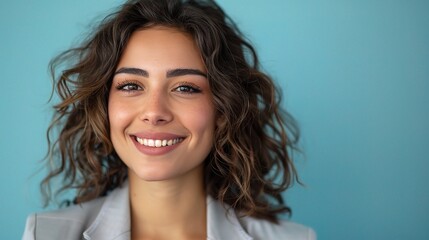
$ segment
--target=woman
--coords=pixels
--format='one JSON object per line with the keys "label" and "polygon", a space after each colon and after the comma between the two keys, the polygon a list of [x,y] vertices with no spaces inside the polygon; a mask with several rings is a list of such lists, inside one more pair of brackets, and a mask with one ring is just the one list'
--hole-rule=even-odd
{"label": "woman", "polygon": [[[48,163],[51,168],[50,173],[41,184],[50,198],[50,182],[57,177],[62,177],[62,190],[77,189],[74,205],[57,211],[32,215],[27,220],[23,239],[315,239],[315,234],[310,228],[287,221],[279,221],[276,214],[291,211],[284,203],[281,194],[298,178],[287,148],[293,146],[297,133],[290,117],[282,116],[279,107],[279,99],[271,79],[259,71],[256,53],[250,44],[244,40],[232,22],[213,1],[137,0],[126,2],[119,11],[107,17],[91,37],[81,47],[69,50],[58,57],[51,63],[58,92],[62,100],[56,107],[56,116],[48,132],[60,127],[59,137],[49,148]],[[59,64],[75,62],[56,79],[55,71]]]}

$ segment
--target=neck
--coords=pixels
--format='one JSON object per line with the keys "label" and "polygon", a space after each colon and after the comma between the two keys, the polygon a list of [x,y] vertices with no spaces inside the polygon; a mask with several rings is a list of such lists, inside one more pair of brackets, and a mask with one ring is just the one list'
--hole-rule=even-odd
{"label": "neck", "polygon": [[132,232],[133,239],[143,239],[147,238],[154,239],[187,239],[203,237],[205,240],[206,232],[206,198],[203,181],[203,171],[202,166],[195,169],[190,173],[172,180],[160,181],[145,181],[139,178],[129,170],[130,200]]}

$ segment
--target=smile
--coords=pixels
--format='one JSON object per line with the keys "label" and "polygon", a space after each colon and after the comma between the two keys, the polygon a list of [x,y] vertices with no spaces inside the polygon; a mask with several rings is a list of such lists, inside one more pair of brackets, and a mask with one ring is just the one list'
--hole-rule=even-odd
{"label": "smile", "polygon": [[175,145],[176,144],[182,142],[184,138],[181,137],[173,139],[162,139],[164,140],[156,139],[150,139],[135,137],[136,141],[141,145],[143,145],[149,147],[153,147],[157,148]]}

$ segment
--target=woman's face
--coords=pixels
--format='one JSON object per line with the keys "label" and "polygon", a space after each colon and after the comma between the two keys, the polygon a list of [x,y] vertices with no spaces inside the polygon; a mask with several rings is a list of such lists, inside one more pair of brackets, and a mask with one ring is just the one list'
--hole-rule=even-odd
{"label": "woman's face", "polygon": [[191,36],[175,29],[158,26],[134,32],[131,37],[119,62],[112,84],[109,95],[108,110],[112,143],[119,156],[129,169],[129,174],[147,181],[156,181],[176,178],[201,168],[202,163],[212,148],[215,128],[215,111],[212,102],[212,96],[206,74],[206,70],[198,49]]}

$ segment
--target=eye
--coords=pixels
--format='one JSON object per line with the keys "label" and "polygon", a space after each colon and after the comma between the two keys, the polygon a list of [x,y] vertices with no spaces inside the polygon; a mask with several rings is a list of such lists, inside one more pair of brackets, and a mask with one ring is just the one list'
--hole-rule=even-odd
{"label": "eye", "polygon": [[186,83],[182,83],[180,86],[176,87],[173,91],[189,94],[198,93],[202,92],[201,91],[201,89],[199,87],[192,84]]}
{"label": "eye", "polygon": [[117,90],[128,92],[139,91],[144,89],[137,83],[133,81],[127,81],[125,82],[119,83],[116,87]]}

